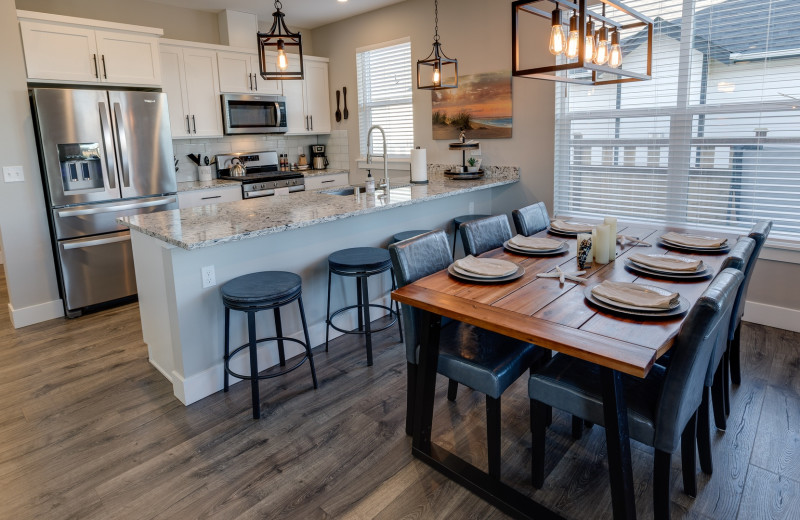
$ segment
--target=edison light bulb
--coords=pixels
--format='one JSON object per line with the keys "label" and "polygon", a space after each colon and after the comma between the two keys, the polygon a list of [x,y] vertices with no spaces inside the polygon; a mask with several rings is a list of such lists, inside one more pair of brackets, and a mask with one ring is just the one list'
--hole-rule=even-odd
{"label": "edison light bulb", "polygon": [[586,62],[593,61],[595,56],[594,31],[594,25],[590,19],[586,24],[585,43],[584,61]]}
{"label": "edison light bulb", "polygon": [[613,68],[619,68],[622,63],[622,53],[621,48],[619,42],[619,33],[615,30],[611,36],[611,44],[608,62],[609,66]]}
{"label": "edison light bulb", "polygon": [[288,60],[284,50],[284,44],[283,40],[278,40],[277,61],[277,67],[282,71],[288,69]]}
{"label": "edison light bulb", "polygon": [[552,13],[552,25],[549,46],[549,52],[556,56],[563,54],[566,46],[566,40],[562,25],[561,10],[557,7]]}
{"label": "edison light bulb", "polygon": [[604,65],[608,61],[609,51],[608,30],[604,25],[597,34],[596,43],[596,49],[594,63],[600,65]]}
{"label": "edison light bulb", "polygon": [[433,75],[432,80],[434,85],[437,86],[440,84],[440,68],[437,66],[435,66],[433,71]]}
{"label": "edison light bulb", "polygon": [[573,59],[578,56],[579,38],[578,23],[578,19],[577,15],[573,13],[573,14],[570,18],[570,28],[565,53],[567,58]]}

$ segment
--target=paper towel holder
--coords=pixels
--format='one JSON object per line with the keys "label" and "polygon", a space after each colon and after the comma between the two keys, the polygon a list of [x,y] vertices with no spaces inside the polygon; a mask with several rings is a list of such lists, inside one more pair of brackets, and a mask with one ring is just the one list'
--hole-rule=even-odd
{"label": "paper towel holder", "polygon": [[[411,184],[420,185],[424,185],[429,183],[429,181],[427,178],[427,174],[425,179],[423,180],[413,180],[413,176],[412,174]],[[418,146],[414,148],[417,150],[420,150],[421,148],[422,147]]]}

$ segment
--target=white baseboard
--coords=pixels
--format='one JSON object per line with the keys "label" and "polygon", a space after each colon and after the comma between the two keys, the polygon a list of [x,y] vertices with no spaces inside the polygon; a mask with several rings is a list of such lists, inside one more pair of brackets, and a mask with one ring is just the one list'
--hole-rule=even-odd
{"label": "white baseboard", "polygon": [[791,331],[796,332],[800,332],[800,310],[782,307],[756,302],[748,301],[745,306],[745,311],[742,320],[750,322]]}
{"label": "white baseboard", "polygon": [[14,328],[19,328],[49,320],[59,318],[64,316],[63,300],[59,299],[27,307],[16,309],[9,303],[8,305],[10,317]]}

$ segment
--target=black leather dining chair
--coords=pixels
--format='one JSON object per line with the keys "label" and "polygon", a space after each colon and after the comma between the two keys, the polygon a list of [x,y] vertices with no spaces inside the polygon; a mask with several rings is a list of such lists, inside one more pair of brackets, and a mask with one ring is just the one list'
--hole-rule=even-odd
{"label": "black leather dining chair", "polygon": [[[744,277],[741,272],[728,268],[717,276],[689,312],[674,342],[672,360],[667,368],[655,364],[646,378],[623,376],[624,393],[627,404],[630,437],[655,448],[653,485],[654,511],[656,518],[670,518],[669,484],[671,455],[681,447],[684,490],[690,496],[696,496],[695,453],[697,412],[701,402],[704,383],[710,360],[719,336],[727,334],[730,313],[739,287]],[[531,401],[532,455],[532,483],[537,488],[543,486],[546,426],[544,417],[547,405],[558,408],[593,423],[604,425],[602,390],[598,365],[565,355],[557,355],[546,365],[532,374],[529,381],[529,395]]]}
{"label": "black leather dining chair", "polygon": [[[464,323],[443,318],[439,344],[438,372],[453,381],[460,383],[486,395],[487,435],[489,474],[495,478],[500,478],[500,455],[501,395],[507,388],[532,366],[542,360],[546,351],[530,344],[501,335]],[[453,260],[445,231],[437,230],[388,246],[400,288],[448,267]],[[408,373],[406,433],[411,434],[414,409],[420,336],[419,327],[421,310],[402,304]]]}
{"label": "black leather dining chair", "polygon": [[496,215],[461,224],[460,230],[466,254],[476,256],[488,251],[502,246],[504,242],[512,238],[511,230],[506,215]]}
{"label": "black leather dining chair", "polygon": [[512,216],[517,233],[527,237],[549,228],[550,221],[546,206],[543,201],[513,211]]}

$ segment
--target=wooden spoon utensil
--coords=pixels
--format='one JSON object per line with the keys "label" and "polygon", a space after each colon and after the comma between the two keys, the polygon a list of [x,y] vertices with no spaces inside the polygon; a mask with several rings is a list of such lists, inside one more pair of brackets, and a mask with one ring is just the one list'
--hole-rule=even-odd
{"label": "wooden spoon utensil", "polygon": [[335,118],[336,122],[340,122],[342,118],[342,113],[339,107],[340,103],[340,91],[336,89],[336,100],[337,108],[335,114]]}
{"label": "wooden spoon utensil", "polygon": [[343,92],[344,110],[343,114],[344,118],[344,119],[348,119],[349,115],[349,112],[347,106],[346,95],[347,91],[346,87],[343,87],[342,92]]}

